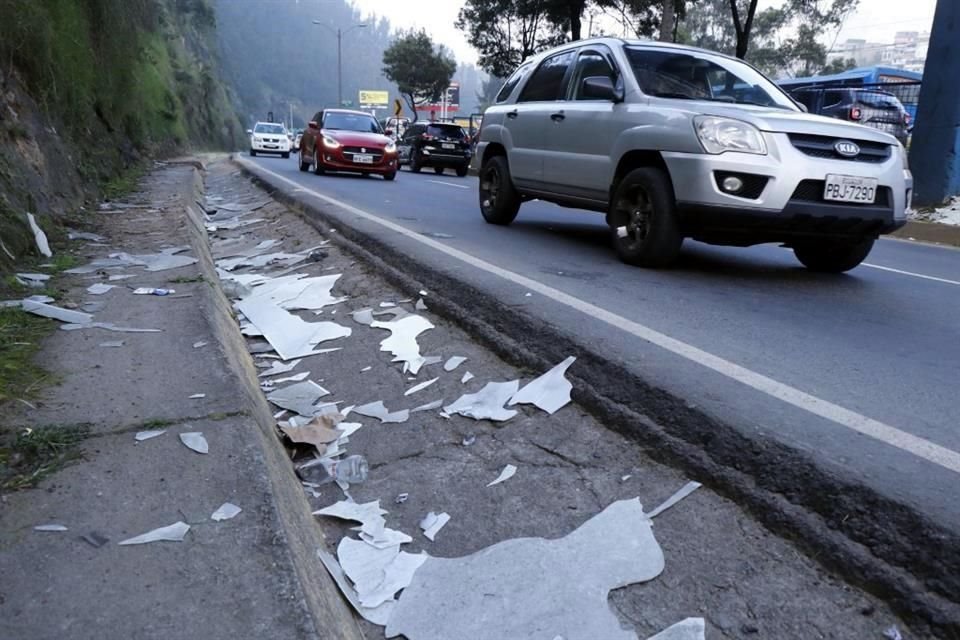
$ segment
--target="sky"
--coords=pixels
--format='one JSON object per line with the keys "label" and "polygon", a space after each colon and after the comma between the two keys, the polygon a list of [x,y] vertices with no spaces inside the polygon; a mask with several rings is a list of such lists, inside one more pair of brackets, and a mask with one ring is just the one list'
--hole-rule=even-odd
{"label": "sky", "polygon": [[[438,42],[452,50],[458,62],[476,63],[477,53],[466,41],[465,34],[453,26],[460,8],[464,4],[463,0],[350,0],[364,14],[374,13],[387,18],[395,28],[424,28]],[[837,39],[838,44],[849,38],[863,38],[872,42],[891,42],[896,31],[922,31],[930,29],[937,0],[861,0],[858,11],[847,19]],[[779,5],[783,0],[761,0],[759,8]]]}

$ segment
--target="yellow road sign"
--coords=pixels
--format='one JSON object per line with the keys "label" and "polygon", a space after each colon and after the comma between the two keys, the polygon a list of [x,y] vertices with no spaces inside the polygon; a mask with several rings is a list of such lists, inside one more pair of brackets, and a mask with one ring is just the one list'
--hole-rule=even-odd
{"label": "yellow road sign", "polygon": [[389,103],[389,92],[385,91],[371,90],[359,90],[359,100],[358,102],[361,107],[372,108],[386,108]]}
{"label": "yellow road sign", "polygon": [[403,111],[403,105],[400,99],[396,98],[394,101],[394,116],[398,117],[402,115]]}

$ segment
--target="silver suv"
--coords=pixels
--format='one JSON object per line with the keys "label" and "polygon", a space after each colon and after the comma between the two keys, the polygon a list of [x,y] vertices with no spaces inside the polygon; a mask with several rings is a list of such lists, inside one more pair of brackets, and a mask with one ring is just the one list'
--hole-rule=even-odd
{"label": "silver suv", "polygon": [[863,262],[878,236],[903,226],[913,187],[905,152],[895,137],[870,128],[809,114],[761,73],[741,60],[691,47],[615,39],[597,39],[571,43],[540,54],[521,65],[505,83],[493,106],[485,112],[474,162],[479,172],[479,203],[486,222],[505,225],[513,221],[523,200],[538,199],[605,213],[616,252],[625,262],[648,267],[666,266],[677,259],[684,237],[715,244],[742,246],[771,242],[785,243],[808,269],[841,273]]}

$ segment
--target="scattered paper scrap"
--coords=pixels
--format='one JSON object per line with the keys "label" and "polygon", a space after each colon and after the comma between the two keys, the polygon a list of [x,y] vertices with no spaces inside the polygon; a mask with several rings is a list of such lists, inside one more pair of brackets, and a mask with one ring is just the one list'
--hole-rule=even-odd
{"label": "scattered paper scrap", "polygon": [[517,470],[517,467],[511,464],[507,464],[496,479],[486,485],[488,487],[494,486],[507,480],[514,476]]}
{"label": "scattered paper scrap", "polygon": [[461,384],[465,384],[476,377],[471,372],[467,371],[468,372],[465,372],[461,379]]}
{"label": "scattered paper scrap", "polygon": [[436,377],[435,378],[425,381],[414,386],[407,390],[404,394],[404,396],[408,396],[413,394],[426,388],[435,383],[440,378]]}
{"label": "scattered paper scrap", "polygon": [[181,442],[190,449],[201,454],[207,454],[209,450],[208,443],[202,433],[203,432],[186,432],[179,435]]}
{"label": "scattered paper scrap", "polygon": [[93,295],[101,295],[105,293],[114,288],[117,285],[113,285],[101,283],[96,283],[87,287],[87,292]]}
{"label": "scattered paper scrap", "polygon": [[225,502],[211,514],[210,518],[215,521],[222,521],[232,519],[242,511],[241,508],[229,502]]}
{"label": "scattered paper scrap", "polygon": [[349,582],[338,562],[333,556],[322,550],[318,550],[317,553],[320,560],[331,575],[345,597],[359,614],[367,620],[381,626],[386,626],[388,621],[392,614],[395,603],[388,602],[374,609],[367,608],[361,605],[356,591]]}
{"label": "scattered paper scrap", "polygon": [[201,348],[207,345],[209,343],[206,341],[198,341],[192,344],[193,349]]}
{"label": "scattered paper scrap", "polygon": [[700,482],[691,481],[686,484],[663,503],[648,513],[647,516],[652,519],[668,509],[689,495],[694,491],[702,486]]}
{"label": "scattered paper scrap", "polygon": [[440,530],[450,520],[450,516],[445,512],[438,514],[430,511],[421,521],[419,525],[422,530],[425,537],[432,541],[434,541],[436,535]]}
{"label": "scattered paper scrap", "polygon": [[405,503],[408,499],[409,495],[408,493],[401,493],[396,496],[396,497],[394,501],[396,504],[401,504]]}
{"label": "scattered paper scrap", "polygon": [[118,341],[108,341],[100,343],[98,346],[104,348],[120,348],[124,346],[125,341],[122,340]]}
{"label": "scattered paper scrap", "polygon": [[68,331],[86,329],[98,328],[115,332],[138,333],[159,333],[163,331],[159,329],[148,329],[125,327],[120,327],[111,323],[89,322],[84,323],[69,323],[60,325],[60,329]]}
{"label": "scattered paper scrap", "polygon": [[570,393],[572,389],[572,385],[564,376],[567,369],[575,362],[576,358],[571,356],[539,377],[527,384],[509,399],[509,407],[518,404],[533,404],[551,415],[571,401]]}
{"label": "scattered paper scrap", "polygon": [[705,640],[705,622],[703,618],[688,618],[671,626],[657,634],[647,640]]}
{"label": "scattered paper scrap", "polygon": [[410,413],[414,413],[436,409],[441,407],[443,403],[443,399],[440,399],[435,401],[422,405],[410,410]]}
{"label": "scattered paper scrap", "polygon": [[903,640],[902,634],[900,632],[898,628],[894,625],[884,630],[883,635],[890,640]]}
{"label": "scattered paper scrap", "polygon": [[358,310],[351,313],[353,318],[357,323],[370,326],[375,320],[372,309],[368,308]]}
{"label": "scattered paper scrap", "polygon": [[409,584],[414,574],[427,558],[426,554],[411,554],[400,551],[398,547],[378,549],[352,538],[343,538],[338,546],[337,557],[344,571],[354,584],[362,607],[375,608],[389,602],[394,602],[394,595]]}
{"label": "scattered paper scrap", "polygon": [[260,373],[258,377],[268,377],[292,371],[303,359],[296,359],[286,363],[278,360],[271,363],[271,367],[265,371]]}
{"label": "scattered paper scrap", "polygon": [[68,228],[68,240],[88,240],[94,242],[105,242],[106,238],[97,234],[89,232],[84,232],[71,229]]}
{"label": "scattered paper scrap", "polygon": [[68,531],[68,527],[61,524],[45,524],[33,527],[34,531],[45,532],[63,532]]}
{"label": "scattered paper scrap", "polygon": [[22,285],[37,288],[42,288],[51,277],[50,275],[38,273],[16,273],[15,277]]}
{"label": "scattered paper scrap", "polygon": [[320,409],[317,405],[319,399],[330,394],[327,390],[312,381],[306,380],[277,390],[267,395],[267,399],[272,403],[280,407],[308,417],[313,416]]}
{"label": "scattered paper scrap", "polygon": [[423,311],[428,310],[428,308],[423,299],[424,298],[419,298],[416,303],[415,305],[415,309],[418,310]]}
{"label": "scattered paper scrap", "polygon": [[[610,590],[656,578],[664,568],[664,555],[652,532],[652,521],[645,515],[638,499],[616,502],[561,539],[525,538],[507,540],[462,558],[428,558],[415,573],[409,585],[402,592],[386,627],[386,637],[404,636],[411,640],[446,638],[525,638],[544,637],[544,623],[563,631],[563,637],[614,640],[637,640],[634,631],[625,629],[607,601]],[[569,562],[554,563],[547,558],[565,558]],[[544,563],[550,563],[551,572],[540,570]]]}
{"label": "scattered paper scrap", "polygon": [[53,255],[48,243],[46,235],[36,222],[34,215],[30,213],[26,213],[29,225],[34,235],[38,250],[44,256],[49,258]]}
{"label": "scattered paper scrap", "polygon": [[135,441],[140,442],[144,441],[163,435],[166,431],[166,429],[162,429],[158,430],[148,430],[140,431],[135,434]]}
{"label": "scattered paper scrap", "polygon": [[433,324],[421,316],[411,315],[399,319],[387,322],[375,321],[370,326],[387,330],[391,332],[391,336],[381,341],[381,351],[388,351],[394,355],[393,362],[404,362],[404,370],[416,375],[424,363],[424,357],[420,355],[419,346],[416,339],[423,332],[434,328]]}
{"label": "scattered paper scrap", "polygon": [[120,546],[150,543],[160,541],[173,541],[178,542],[182,541],[189,530],[191,526],[181,521],[179,521],[171,525],[153,530],[138,536],[124,540],[118,543]]}
{"label": "scattered paper scrap", "polygon": [[352,332],[350,328],[331,322],[309,323],[270,301],[254,297],[238,302],[237,307],[250,322],[263,334],[283,360],[290,360],[315,354],[314,347],[321,342],[350,336]]}
{"label": "scattered paper scrap", "polygon": [[455,356],[451,356],[445,363],[443,367],[445,371],[449,372],[454,370],[467,360],[467,357]]}
{"label": "scattered paper scrap", "polygon": [[281,430],[294,442],[314,445],[322,453],[327,450],[327,445],[336,441],[342,437],[343,433],[332,427],[341,421],[342,417],[338,412],[324,416],[320,416],[302,426],[282,426]]}
{"label": "scattered paper scrap", "polygon": [[304,380],[310,375],[310,371],[302,372],[301,373],[290,376],[279,378],[274,378],[269,381],[275,384],[280,384],[286,382],[299,382]]}
{"label": "scattered paper scrap", "polygon": [[143,295],[166,296],[176,293],[174,289],[147,287],[140,287],[133,290],[133,295]]}
{"label": "scattered paper scrap", "polygon": [[370,403],[354,408],[353,411],[361,415],[377,418],[383,423],[401,423],[406,421],[409,416],[409,410],[402,410],[395,412],[390,412],[381,400],[374,403]]}
{"label": "scattered paper scrap", "polygon": [[366,366],[360,370],[361,373],[369,371],[372,369],[372,366]]}
{"label": "scattered paper scrap", "polygon": [[489,382],[478,392],[471,394],[465,394],[452,404],[444,407],[444,411],[449,414],[458,414],[478,420],[487,420],[502,421],[508,420],[518,413],[514,410],[504,409],[504,403],[517,392],[519,385],[518,379],[512,381],[499,383]]}
{"label": "scattered paper scrap", "polygon": [[118,274],[114,275],[111,275],[108,277],[108,281],[117,281],[129,279],[135,277],[135,274]]}
{"label": "scattered paper scrap", "polygon": [[77,311],[65,309],[60,307],[27,299],[22,302],[22,306],[23,310],[40,316],[55,319],[65,323],[80,324],[91,323],[93,319],[93,315]]}
{"label": "scattered paper scrap", "polygon": [[189,396],[188,399],[201,399],[206,397],[206,393],[197,393]]}

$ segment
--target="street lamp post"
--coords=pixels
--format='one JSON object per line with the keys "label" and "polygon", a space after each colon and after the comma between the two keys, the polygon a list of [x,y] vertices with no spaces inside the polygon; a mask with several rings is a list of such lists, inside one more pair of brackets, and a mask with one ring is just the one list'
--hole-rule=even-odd
{"label": "street lamp post", "polygon": [[337,36],[337,69],[338,91],[338,107],[343,107],[342,84],[342,36],[350,31],[354,29],[367,27],[367,23],[361,23],[353,25],[344,30],[339,27],[335,29],[319,20],[313,19],[313,24],[325,27]]}

